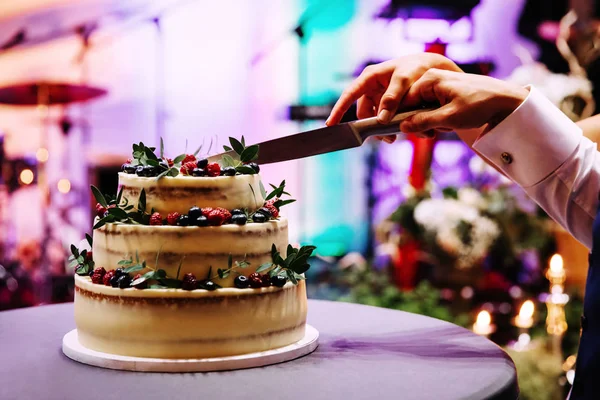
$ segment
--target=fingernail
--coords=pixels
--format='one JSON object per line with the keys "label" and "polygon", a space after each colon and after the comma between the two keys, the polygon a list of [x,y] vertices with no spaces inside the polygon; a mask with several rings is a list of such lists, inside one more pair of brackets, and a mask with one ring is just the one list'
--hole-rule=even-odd
{"label": "fingernail", "polygon": [[389,110],[384,109],[379,112],[378,117],[379,122],[385,123],[389,122],[391,114],[389,111]]}
{"label": "fingernail", "polygon": [[330,120],[330,118],[329,118],[325,121],[325,125],[329,126]]}
{"label": "fingernail", "polygon": [[395,140],[394,136],[387,136],[383,138],[384,141],[390,144],[394,142]]}

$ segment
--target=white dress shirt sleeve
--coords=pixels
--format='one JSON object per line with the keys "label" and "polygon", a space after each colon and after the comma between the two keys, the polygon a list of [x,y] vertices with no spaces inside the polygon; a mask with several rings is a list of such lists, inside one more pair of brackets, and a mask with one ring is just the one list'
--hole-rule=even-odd
{"label": "white dress shirt sleeve", "polygon": [[490,161],[516,183],[558,223],[571,233],[577,239],[591,250],[593,241],[592,225],[596,215],[600,190],[600,159],[595,143],[584,137],[580,128],[549,101],[544,95],[531,86],[530,93],[525,101],[510,115],[498,125],[475,141],[473,148]]}

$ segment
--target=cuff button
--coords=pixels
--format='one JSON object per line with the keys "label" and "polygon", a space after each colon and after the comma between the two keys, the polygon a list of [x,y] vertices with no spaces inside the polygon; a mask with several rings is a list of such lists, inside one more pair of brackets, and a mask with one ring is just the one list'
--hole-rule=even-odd
{"label": "cuff button", "polygon": [[504,164],[510,164],[513,162],[513,158],[511,154],[506,152],[503,152],[501,155],[501,159]]}

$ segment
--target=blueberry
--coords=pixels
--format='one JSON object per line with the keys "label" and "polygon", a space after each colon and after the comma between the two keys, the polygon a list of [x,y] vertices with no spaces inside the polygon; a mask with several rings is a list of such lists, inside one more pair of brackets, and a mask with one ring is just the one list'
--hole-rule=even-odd
{"label": "blueberry", "polygon": [[163,160],[162,159],[159,163],[159,169],[164,170],[170,169],[169,168],[169,166],[167,162]]}
{"label": "blueberry", "polygon": [[129,275],[126,274],[119,277],[118,277],[117,281],[118,287],[122,289],[130,287],[131,281],[131,277],[130,279]]}
{"label": "blueberry", "polygon": [[278,287],[282,287],[286,284],[287,280],[284,276],[278,275],[274,275],[276,276],[271,277],[271,284],[274,286]]}
{"label": "blueberry", "polygon": [[217,287],[215,283],[209,280],[208,280],[201,282],[200,287],[204,289],[209,291],[213,291],[217,289]]}
{"label": "blueberry", "polygon": [[250,281],[249,283],[249,279],[246,276],[242,275],[238,275],[234,280],[234,286],[241,289],[249,287]]}
{"label": "blueberry", "polygon": [[193,221],[195,226],[204,227],[209,225],[209,223],[208,218],[202,215]]}
{"label": "blueberry", "polygon": [[115,288],[119,286],[119,278],[121,278],[122,277],[116,274],[110,278],[110,285]]}
{"label": "blueberry", "polygon": [[268,217],[262,213],[257,211],[258,212],[255,212],[252,218],[254,222],[259,223],[263,223],[267,221],[268,219]]}
{"label": "blueberry", "polygon": [[201,159],[197,161],[197,164],[198,168],[205,169],[208,164],[208,159]]}
{"label": "blueberry", "polygon": [[124,268],[118,268],[116,269],[115,270],[115,275],[117,276],[121,276],[125,275],[125,273],[123,269]]}
{"label": "blueberry", "polygon": [[138,167],[137,165],[136,171],[135,171],[137,175],[141,177],[145,176],[145,173],[144,166],[140,165]]}
{"label": "blueberry", "polygon": [[194,168],[192,171],[192,176],[197,177],[202,177],[207,175],[205,170],[201,168]]}
{"label": "blueberry", "polygon": [[239,209],[235,209],[231,210],[231,212],[232,215],[239,214],[244,214],[245,216],[245,212],[243,210]]}
{"label": "blueberry", "polygon": [[221,175],[226,176],[232,176],[236,175],[236,170],[235,168],[230,166],[231,167],[226,167],[221,170]]}
{"label": "blueberry", "polygon": [[180,226],[188,226],[189,224],[189,217],[186,215],[181,215],[177,220],[177,225]]}
{"label": "blueberry", "polygon": [[231,223],[239,225],[244,225],[247,223],[247,219],[246,215],[242,214],[233,214],[231,218]]}
{"label": "blueberry", "polygon": [[190,219],[190,220],[194,221],[203,214],[200,208],[196,206],[189,208],[188,215]]}
{"label": "blueberry", "polygon": [[124,164],[123,164],[122,168],[125,173],[130,174],[135,174],[137,168],[134,166],[128,163]]}
{"label": "blueberry", "polygon": [[144,176],[149,177],[154,177],[158,175],[158,172],[156,167],[149,165],[143,167],[145,172],[144,171]]}
{"label": "blueberry", "polygon": [[259,168],[258,164],[254,163],[249,163],[248,166],[252,168],[256,173],[259,173],[260,171],[260,166]]}
{"label": "blueberry", "polygon": [[91,268],[88,274],[90,277],[94,274],[94,270],[92,269]]}
{"label": "blueberry", "polygon": [[267,208],[263,207],[258,210],[258,211],[263,214],[268,218],[270,218],[272,217],[271,213]]}

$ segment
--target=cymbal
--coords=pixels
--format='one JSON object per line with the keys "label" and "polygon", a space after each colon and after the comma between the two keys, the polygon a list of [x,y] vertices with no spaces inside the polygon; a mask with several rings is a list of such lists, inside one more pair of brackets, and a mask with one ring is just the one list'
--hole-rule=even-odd
{"label": "cymbal", "polygon": [[[67,104],[86,101],[108,94],[107,90],[90,86],[52,82],[33,82],[4,87],[0,87],[0,104],[17,105],[37,105],[41,103],[49,105]],[[47,90],[48,97],[46,101],[42,101],[43,90]]]}

